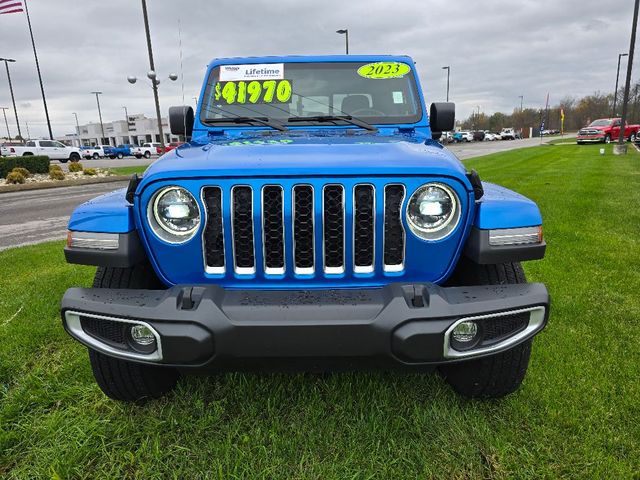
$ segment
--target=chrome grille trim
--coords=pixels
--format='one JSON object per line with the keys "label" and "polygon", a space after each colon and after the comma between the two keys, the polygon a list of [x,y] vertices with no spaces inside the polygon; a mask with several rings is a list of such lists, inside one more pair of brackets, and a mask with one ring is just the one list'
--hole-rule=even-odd
{"label": "chrome grille trim", "polygon": [[[385,228],[383,228],[383,271],[391,273],[400,272],[404,270],[405,266],[406,248],[406,233],[402,217],[403,207],[406,197],[406,189],[405,185],[396,183],[389,183],[384,186],[383,223]],[[400,214],[399,222],[401,230],[403,242],[403,247],[401,256],[402,258],[402,262],[398,264],[388,264],[384,263],[386,244],[386,218],[387,196],[387,189],[393,186],[399,186],[402,190],[402,196],[399,205],[399,216]]]}
{"label": "chrome grille trim", "polygon": [[[200,192],[200,198],[203,206],[204,226],[202,237],[202,241],[203,259],[205,267],[205,273],[220,275],[226,273],[226,257],[225,253],[226,249],[224,234],[224,192],[220,186],[204,186]],[[206,236],[206,231],[209,219],[209,213],[205,196],[205,191],[208,189],[218,189],[220,193],[221,230],[223,246],[222,259],[222,266],[209,266],[207,259],[206,243],[211,240]]]}
{"label": "chrome grille trim", "polygon": [[[376,190],[375,185],[368,183],[354,184],[352,195],[353,213],[352,223],[353,223],[352,235],[353,269],[354,273],[371,273],[375,271],[376,231]],[[372,227],[371,238],[372,260],[371,265],[356,265],[356,228],[357,216],[356,199],[357,201],[356,192],[358,187],[370,187],[372,192]]]}
{"label": "chrome grille trim", "polygon": [[[286,269],[285,222],[284,188],[280,185],[268,184],[261,187],[261,211],[262,233],[263,265],[265,274],[270,275],[281,275],[285,273]],[[282,255],[282,267],[270,267],[267,263],[267,243],[265,235],[265,222],[266,218],[264,210],[265,204],[265,188],[278,188],[281,196],[281,211],[280,215],[281,227]]]}
{"label": "chrome grille trim", "polygon": [[[254,207],[253,196],[253,188],[249,185],[234,185],[231,189],[231,219],[232,247],[234,270],[238,275],[252,275],[256,273],[255,252],[255,243],[254,238],[255,232],[253,226]],[[250,213],[251,219],[251,247],[253,255],[253,265],[250,267],[239,267],[237,263],[236,250],[236,233],[234,213],[235,209],[235,191],[239,188],[249,188],[251,199],[251,209]]]}
{"label": "chrome grille trim", "polygon": [[[323,220],[322,230],[323,260],[323,269],[325,274],[332,275],[341,274],[345,272],[345,254],[346,246],[345,223],[345,190],[343,185],[334,183],[330,184],[324,184],[322,192],[322,210],[321,212]],[[340,189],[342,196],[342,207],[341,211],[342,217],[342,255],[341,264],[338,266],[327,266],[327,254],[326,250],[327,244],[327,240],[326,236],[327,228],[325,217],[327,211],[326,200],[326,193],[327,189],[332,187],[337,187]]]}
{"label": "chrome grille trim", "polygon": [[[315,235],[316,231],[315,216],[315,190],[313,186],[309,184],[299,184],[292,187],[292,237],[293,251],[294,273],[301,275],[313,275],[315,272]],[[311,225],[312,229],[311,236],[311,250],[312,267],[300,267],[297,265],[296,254],[297,250],[296,243],[296,201],[297,191],[304,187],[311,189]]]}

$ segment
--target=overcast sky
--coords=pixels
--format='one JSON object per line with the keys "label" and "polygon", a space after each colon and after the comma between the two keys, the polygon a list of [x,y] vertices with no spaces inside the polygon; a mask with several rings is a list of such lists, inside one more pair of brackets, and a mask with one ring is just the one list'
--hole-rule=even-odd
{"label": "overcast sky", "polygon": [[[147,0],[156,67],[161,79],[160,98],[163,116],[171,105],[181,104],[181,83],[168,81],[169,72],[180,73],[178,21],[182,27],[184,94],[188,104],[199,93],[207,63],[214,57],[295,54],[344,54],[344,37],[334,33],[338,28],[349,28],[351,53],[372,54],[409,54],[416,62],[428,102],[446,98],[446,73],[440,67],[451,65],[451,100],[458,104],[458,118],[465,118],[478,104],[483,112],[512,111],[524,94],[525,107],[542,108],[548,91],[553,104],[566,95],[582,96],[596,91],[613,92],[618,53],[628,51],[634,0],[547,0],[510,2],[503,0],[468,1],[434,0],[259,0]],[[104,122],[124,118],[124,105],[130,113],[154,114],[152,90],[141,81],[132,86],[126,80],[127,74],[144,78],[149,68],[140,2],[136,0],[28,0],[54,134],[61,135],[74,132],[73,112],[77,112],[81,124],[99,121],[93,91],[102,91],[101,104]],[[44,115],[25,14],[0,15],[0,57],[12,57],[18,61],[10,67],[22,127],[27,120],[32,137],[46,134]],[[0,69],[0,106],[11,106],[6,74]],[[12,111],[8,111],[12,133],[16,134]]]}

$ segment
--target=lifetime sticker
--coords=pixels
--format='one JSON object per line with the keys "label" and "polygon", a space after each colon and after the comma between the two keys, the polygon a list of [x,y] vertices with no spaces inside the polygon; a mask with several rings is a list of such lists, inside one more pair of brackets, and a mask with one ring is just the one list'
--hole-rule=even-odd
{"label": "lifetime sticker", "polygon": [[375,63],[367,64],[360,67],[357,71],[359,76],[370,79],[378,79],[401,78],[410,72],[410,66],[404,63],[396,62],[377,62]]}
{"label": "lifetime sticker", "polygon": [[284,62],[277,64],[256,64],[234,65],[224,65],[220,66],[219,81],[223,82],[228,81],[240,81],[263,80],[279,80],[284,79]]}

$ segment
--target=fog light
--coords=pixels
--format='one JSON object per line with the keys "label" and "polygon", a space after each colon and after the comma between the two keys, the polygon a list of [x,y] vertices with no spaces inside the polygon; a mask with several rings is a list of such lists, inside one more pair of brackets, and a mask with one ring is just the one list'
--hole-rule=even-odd
{"label": "fog light", "polygon": [[148,346],[153,344],[156,340],[154,335],[152,331],[147,327],[143,325],[136,325],[131,328],[130,333],[133,341],[139,345],[144,346]]}
{"label": "fog light", "polygon": [[456,326],[452,332],[452,337],[454,341],[463,344],[467,344],[475,340],[478,333],[478,327],[476,323],[471,321],[465,321],[460,323]]}

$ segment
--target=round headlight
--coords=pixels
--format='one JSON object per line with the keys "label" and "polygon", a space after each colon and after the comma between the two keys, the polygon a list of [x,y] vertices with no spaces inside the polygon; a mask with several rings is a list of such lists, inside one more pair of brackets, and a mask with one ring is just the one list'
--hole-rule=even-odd
{"label": "round headlight", "polygon": [[184,242],[191,238],[197,230],[200,224],[200,210],[197,202],[191,193],[184,188],[172,186],[162,189],[156,194],[150,203],[149,212],[149,221],[155,233],[164,240],[171,243],[179,243]]}
{"label": "round headlight", "polygon": [[429,183],[418,188],[411,197],[407,205],[407,221],[411,230],[415,235],[424,240],[439,240],[449,235],[456,227],[460,218],[460,203],[456,194],[450,187],[440,183]]}

